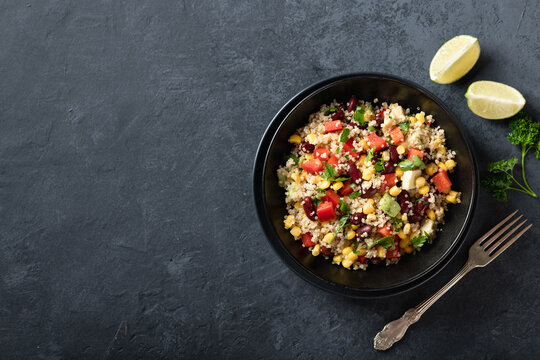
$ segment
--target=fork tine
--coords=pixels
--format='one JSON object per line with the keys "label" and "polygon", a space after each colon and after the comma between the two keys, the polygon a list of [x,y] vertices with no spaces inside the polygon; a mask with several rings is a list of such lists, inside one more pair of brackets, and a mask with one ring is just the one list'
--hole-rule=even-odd
{"label": "fork tine", "polygon": [[[503,234],[520,219],[523,215],[518,216],[518,217],[508,224],[485,242],[484,246],[483,244],[483,249],[486,250]],[[518,229],[514,229],[510,234],[516,230]]]}
{"label": "fork tine", "polygon": [[477,244],[480,245],[481,245],[484,240],[485,240],[500,227],[507,221],[515,215],[519,210],[516,210],[496,225],[489,231],[485,234],[479,239],[477,240]]}
{"label": "fork tine", "polygon": [[500,245],[507,239],[524,225],[527,221],[527,219],[526,219],[520,223],[505,234],[500,240],[496,241],[492,241],[490,246],[487,246],[484,250],[491,253],[495,252]]}
{"label": "fork tine", "polygon": [[517,240],[528,230],[532,227],[532,224],[530,224],[522,230],[510,240],[506,243],[499,249],[490,255],[493,259],[500,255],[503,252],[511,245]]}

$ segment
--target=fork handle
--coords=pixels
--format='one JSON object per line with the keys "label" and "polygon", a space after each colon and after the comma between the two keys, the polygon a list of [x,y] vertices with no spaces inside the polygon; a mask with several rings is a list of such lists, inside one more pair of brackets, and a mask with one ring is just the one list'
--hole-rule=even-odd
{"label": "fork handle", "polygon": [[409,326],[417,322],[425,311],[471,270],[476,266],[469,261],[468,261],[453,278],[439,290],[430,297],[417,306],[406,311],[402,317],[387,324],[374,338],[374,348],[377,350],[387,350],[404,336]]}

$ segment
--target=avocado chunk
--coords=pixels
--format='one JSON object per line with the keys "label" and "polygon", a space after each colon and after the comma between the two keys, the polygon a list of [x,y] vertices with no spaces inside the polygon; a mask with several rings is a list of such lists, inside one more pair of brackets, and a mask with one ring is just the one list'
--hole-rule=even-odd
{"label": "avocado chunk", "polygon": [[381,208],[385,213],[391,217],[395,217],[400,211],[401,210],[400,206],[396,200],[391,196],[387,193],[385,193],[383,197],[381,199],[379,204]]}

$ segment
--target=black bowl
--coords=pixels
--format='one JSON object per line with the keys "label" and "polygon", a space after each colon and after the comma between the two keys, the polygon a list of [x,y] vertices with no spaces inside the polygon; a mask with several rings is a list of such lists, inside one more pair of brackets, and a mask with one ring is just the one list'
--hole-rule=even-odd
{"label": "black bowl", "polygon": [[[334,77],[311,86],[292,98],[276,115],[265,132],[258,149],[254,169],[254,193],[257,212],[263,228],[272,246],[286,264],[305,280],[331,292],[359,298],[369,298],[393,295],[414,288],[430,278],[443,268],[456,253],[468,227],[476,200],[477,184],[477,174],[476,163],[469,142],[455,119],[441,101],[428,91],[413,83],[393,76],[369,73],[357,73]],[[380,102],[395,102],[414,111],[418,108],[434,116],[437,124],[445,130],[448,147],[456,152],[457,167],[451,177],[454,189],[462,192],[460,205],[451,205],[445,217],[446,222],[432,244],[427,244],[417,256],[404,256],[396,266],[370,265],[366,271],[350,271],[340,266],[333,265],[321,256],[315,257],[282,226],[285,213],[284,189],[278,186],[276,170],[284,161],[284,155],[290,152],[291,146],[287,141],[289,136],[307,123],[309,114],[318,111],[321,105],[330,103],[334,99],[345,102],[353,93],[359,99],[372,100],[377,97]]]}

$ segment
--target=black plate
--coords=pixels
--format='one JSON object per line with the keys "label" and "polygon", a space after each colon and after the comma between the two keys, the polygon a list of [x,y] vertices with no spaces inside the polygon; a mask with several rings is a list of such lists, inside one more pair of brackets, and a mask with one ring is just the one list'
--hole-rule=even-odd
{"label": "black plate", "polygon": [[[428,91],[413,83],[393,76],[370,73],[357,73],[334,77],[311,86],[293,97],[276,115],[265,132],[258,149],[254,169],[254,193],[257,212],[263,228],[271,244],[283,261],[305,280],[328,291],[353,297],[368,298],[388,296],[412,289],[432,277],[445,266],[457,251],[469,224],[476,199],[477,185],[477,174],[476,163],[468,140],[460,129],[458,123],[441,101]],[[301,241],[296,241],[283,226],[283,220],[286,213],[283,189],[278,186],[276,170],[284,161],[284,155],[290,152],[291,146],[287,141],[289,136],[308,122],[308,116],[333,100],[346,101],[353,93],[359,99],[371,100],[378,98],[379,102],[398,103],[414,112],[418,107],[435,118],[437,124],[445,130],[448,147],[456,152],[457,169],[452,173],[453,189],[462,192],[461,205],[451,205],[445,217],[446,223],[432,244],[426,245],[417,256],[404,256],[397,265],[387,267],[383,265],[370,265],[367,271],[350,271],[340,266],[333,265],[321,256],[315,257],[303,247]]]}

